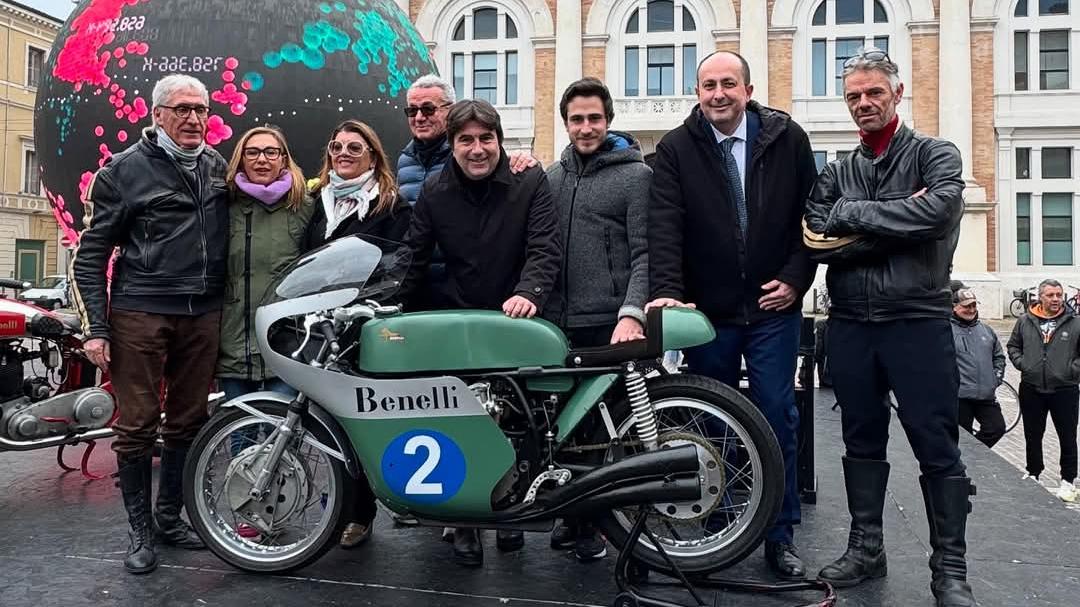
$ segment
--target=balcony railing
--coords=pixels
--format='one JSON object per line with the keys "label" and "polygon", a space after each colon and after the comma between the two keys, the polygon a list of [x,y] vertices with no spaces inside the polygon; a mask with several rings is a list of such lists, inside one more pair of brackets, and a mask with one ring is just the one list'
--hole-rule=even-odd
{"label": "balcony railing", "polygon": [[615,127],[621,130],[632,131],[666,131],[681,125],[697,102],[696,96],[664,96],[660,97],[642,97],[620,98],[614,100],[615,110]]}

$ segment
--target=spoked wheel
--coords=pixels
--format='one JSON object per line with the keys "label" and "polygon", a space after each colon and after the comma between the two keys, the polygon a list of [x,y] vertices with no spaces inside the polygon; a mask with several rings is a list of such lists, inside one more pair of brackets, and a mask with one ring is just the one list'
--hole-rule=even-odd
{"label": "spoked wheel", "polygon": [[[265,496],[254,500],[249,493],[275,441],[267,441],[287,413],[287,406],[275,403],[257,403],[255,407],[275,420],[270,423],[238,409],[227,409],[214,416],[203,428],[193,443],[185,469],[184,484],[185,505],[192,524],[210,549],[221,559],[242,570],[261,573],[285,572],[308,565],[328,550],[339,537],[347,521],[354,494],[354,485],[343,464],[302,440],[303,432],[290,443],[273,473]],[[321,443],[332,446],[332,440],[321,426],[305,430]]]}
{"label": "spoked wheel", "polygon": [[1018,393],[1014,387],[1007,382],[1003,381],[996,389],[995,394],[995,399],[1000,407],[1005,423],[1005,432],[1008,433],[1018,425],[1021,418]]}
{"label": "spoked wheel", "polygon": [[[680,374],[649,380],[648,389],[657,417],[661,449],[691,444],[697,448],[702,476],[702,499],[693,502],[653,503],[656,513],[647,525],[671,558],[685,573],[705,573],[726,568],[742,560],[759,545],[781,508],[784,486],[784,468],[781,451],[767,421],[752,403],[732,388],[714,380],[698,376]],[[636,517],[636,507],[606,512],[595,521],[616,547],[624,544]],[[612,408],[613,421],[620,437],[624,439],[626,456],[641,451],[645,448],[630,441],[637,435],[629,402],[624,399]],[[667,572],[669,568],[662,556],[643,536],[634,548],[634,556],[659,572]],[[615,454],[610,449],[598,452],[598,463],[611,463]],[[601,427],[593,437],[593,443],[608,442],[607,431]]]}
{"label": "spoked wheel", "polygon": [[1011,301],[1009,305],[1009,312],[1012,317],[1017,318],[1023,315],[1027,307],[1023,299],[1016,298]]}

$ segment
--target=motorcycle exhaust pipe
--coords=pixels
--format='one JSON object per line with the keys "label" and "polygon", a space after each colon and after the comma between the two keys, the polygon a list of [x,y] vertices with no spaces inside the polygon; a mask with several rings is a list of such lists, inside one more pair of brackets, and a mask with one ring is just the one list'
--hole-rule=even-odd
{"label": "motorcycle exhaust pipe", "polygon": [[590,497],[599,492],[606,492],[625,486],[634,486],[648,481],[677,476],[698,475],[700,464],[695,446],[691,445],[655,450],[627,457],[617,462],[597,468],[537,499],[537,504],[543,507],[552,508]]}
{"label": "motorcycle exhaust pipe", "polygon": [[71,445],[92,440],[99,440],[114,436],[114,430],[110,427],[93,430],[80,434],[59,436],[23,441],[16,441],[0,436],[0,451],[27,451],[66,445]]}
{"label": "motorcycle exhaust pipe", "polygon": [[638,484],[620,487],[588,497],[559,510],[559,516],[590,517],[601,511],[646,504],[678,502],[699,500],[701,496],[701,484],[699,478],[695,476],[670,479],[654,480]]}

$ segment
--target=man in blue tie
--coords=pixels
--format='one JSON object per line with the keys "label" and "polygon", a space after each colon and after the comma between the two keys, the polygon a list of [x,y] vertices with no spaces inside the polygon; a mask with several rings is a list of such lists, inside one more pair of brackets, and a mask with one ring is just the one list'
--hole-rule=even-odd
{"label": "man in blue tie", "polygon": [[[800,520],[796,465],[798,414],[793,393],[801,316],[801,299],[813,280],[815,266],[802,247],[801,218],[817,174],[809,139],[803,129],[785,113],[753,102],[749,66],[739,54],[720,50],[706,57],[698,66],[696,90],[699,102],[682,125],[665,135],[657,147],[648,218],[651,306],[695,306],[710,318],[718,335],[713,342],[685,351],[690,371],[738,387],[742,358],[746,361],[752,399],[768,420],[781,446],[785,467],[785,492],[782,509],[765,542],[765,559],[771,570],[784,579],[802,578],[806,573],[794,545],[793,528]],[[739,521],[724,509],[716,510],[702,522],[705,535],[721,533]],[[725,433],[726,428],[709,428],[716,437]]]}

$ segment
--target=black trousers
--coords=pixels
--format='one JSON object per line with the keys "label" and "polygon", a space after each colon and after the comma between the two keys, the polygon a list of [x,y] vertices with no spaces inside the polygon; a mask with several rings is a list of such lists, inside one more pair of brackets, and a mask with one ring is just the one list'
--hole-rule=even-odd
{"label": "black trousers", "polygon": [[[989,447],[993,447],[1006,433],[1005,423],[1000,406],[995,400],[959,399],[959,425]],[[976,419],[980,423],[978,432],[973,431],[973,423]]]}
{"label": "black trousers", "polygon": [[861,322],[829,319],[830,368],[837,399],[841,406],[843,434],[847,457],[886,460],[891,410],[887,396],[890,390],[896,395],[898,416],[923,474],[930,477],[960,476],[965,472],[958,446],[958,400],[959,378],[950,321],[944,319],[912,319],[883,322]]}
{"label": "black trousers", "polygon": [[1048,393],[1039,392],[1033,385],[1022,382],[1019,391],[1019,403],[1023,422],[1026,447],[1026,467],[1029,475],[1038,476],[1044,471],[1043,451],[1042,444],[1046,426],[1047,413],[1050,413],[1060,444],[1060,471],[1062,479],[1073,483],[1077,475],[1077,439],[1078,409],[1080,409],[1080,389],[1075,386]]}

